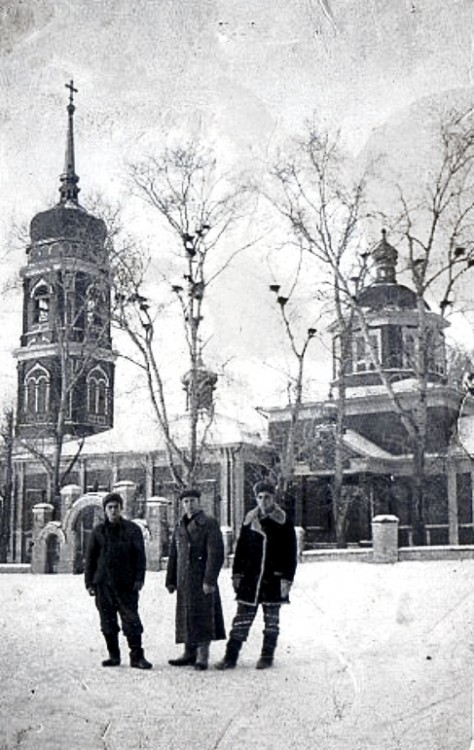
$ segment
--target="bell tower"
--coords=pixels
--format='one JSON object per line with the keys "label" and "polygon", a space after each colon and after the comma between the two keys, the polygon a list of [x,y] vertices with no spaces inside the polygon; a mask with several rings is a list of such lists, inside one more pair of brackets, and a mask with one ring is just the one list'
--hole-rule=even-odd
{"label": "bell tower", "polygon": [[34,216],[30,225],[30,243],[26,250],[27,262],[20,272],[23,283],[23,322],[20,346],[15,352],[18,375],[17,419],[17,436],[24,438],[46,438],[58,433],[79,436],[88,436],[111,428],[113,424],[114,355],[110,331],[110,277],[106,227],[104,221],[88,213],[79,203],[79,179],[75,170],[74,125],[74,95],[77,91],[72,81],[65,86],[70,90],[67,108],[67,132],[64,170],[60,177],[59,202],[53,207]]}

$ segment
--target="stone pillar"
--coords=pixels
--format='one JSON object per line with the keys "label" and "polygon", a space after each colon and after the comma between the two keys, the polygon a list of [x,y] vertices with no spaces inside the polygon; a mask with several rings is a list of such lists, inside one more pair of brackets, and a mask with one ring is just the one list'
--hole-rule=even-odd
{"label": "stone pillar", "polygon": [[51,521],[53,517],[53,505],[49,503],[40,503],[33,506],[32,512],[33,514],[33,538],[35,542],[45,525]]}
{"label": "stone pillar", "polygon": [[46,503],[40,503],[33,506],[32,510],[33,516],[33,545],[31,563],[31,572],[35,574],[45,573],[46,563],[46,550],[45,546],[39,544],[39,537],[42,531],[47,524],[52,521],[54,509],[52,504]]}
{"label": "stone pillar", "polygon": [[377,515],[372,520],[373,559],[374,563],[393,563],[398,561],[398,528],[399,520],[396,516],[390,515]]}
{"label": "stone pillar", "polygon": [[304,545],[305,535],[305,529],[300,526],[296,526],[295,531],[297,543],[297,556],[298,562],[302,562],[303,558]]}
{"label": "stone pillar", "polygon": [[123,499],[123,511],[122,513],[125,518],[130,519],[133,517],[133,505],[135,497],[136,487],[135,482],[125,480],[124,481],[116,482],[113,486],[113,492],[120,494]]}
{"label": "stone pillar", "polygon": [[86,458],[80,458],[78,464],[79,476],[79,480],[81,488],[82,494],[85,494],[87,490],[86,483]]}
{"label": "stone pillar", "polygon": [[221,531],[223,539],[224,547],[224,567],[228,567],[230,563],[229,557],[233,550],[232,546],[233,542],[233,534],[231,526],[221,526]]}
{"label": "stone pillar", "polygon": [[167,516],[169,503],[165,497],[150,497],[146,502],[146,518],[147,524],[150,534],[150,539],[147,549],[147,568],[151,570],[160,570],[162,558],[167,551],[169,533],[168,520]]}
{"label": "stone pillar", "polygon": [[151,453],[146,455],[145,480],[145,497],[149,497],[153,496],[153,459]]}
{"label": "stone pillar", "polygon": [[20,462],[18,466],[17,480],[18,479],[15,501],[12,504],[12,511],[13,513],[16,507],[16,516],[14,525],[12,526],[13,532],[14,557],[13,562],[20,563],[22,562],[22,539],[23,517],[23,512],[25,501],[25,478],[26,468],[24,463]]}
{"label": "stone pillar", "polygon": [[448,505],[448,541],[450,545],[458,545],[459,543],[458,505],[457,498],[457,478],[455,466],[450,462],[448,462],[447,471],[447,483]]}
{"label": "stone pillar", "polygon": [[61,519],[64,520],[66,514],[82,494],[81,487],[78,485],[72,484],[64,486],[60,491],[61,497]]}

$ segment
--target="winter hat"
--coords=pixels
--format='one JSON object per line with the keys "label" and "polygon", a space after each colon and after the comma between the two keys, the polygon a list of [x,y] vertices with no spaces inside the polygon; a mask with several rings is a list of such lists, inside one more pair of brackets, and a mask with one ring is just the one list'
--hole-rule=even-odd
{"label": "winter hat", "polygon": [[201,492],[197,489],[189,488],[191,489],[186,489],[181,492],[178,499],[182,500],[187,497],[199,499],[201,498]]}
{"label": "winter hat", "polygon": [[116,502],[120,504],[121,507],[123,507],[123,500],[120,494],[119,494],[115,492],[110,492],[112,493],[109,493],[104,497],[102,502],[104,511],[107,505],[112,502]]}
{"label": "winter hat", "polygon": [[269,480],[264,480],[257,482],[254,486],[254,493],[256,497],[259,493],[266,492],[271,494],[275,494],[275,487]]}

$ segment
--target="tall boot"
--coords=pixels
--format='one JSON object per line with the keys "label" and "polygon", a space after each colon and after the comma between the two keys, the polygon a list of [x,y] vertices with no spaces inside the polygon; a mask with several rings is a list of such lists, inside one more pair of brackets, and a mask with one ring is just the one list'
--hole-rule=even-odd
{"label": "tall boot", "polygon": [[102,661],[102,667],[112,667],[119,666],[121,662],[121,658],[119,644],[119,639],[117,631],[116,633],[108,634],[103,633],[104,638],[106,642],[107,648],[109,654],[109,658]]}
{"label": "tall boot", "polygon": [[190,643],[185,643],[183,655],[175,659],[168,660],[168,663],[172,666],[187,666],[196,664],[197,652],[197,645]]}
{"label": "tall boot", "polygon": [[277,636],[273,635],[264,634],[264,636],[261,654],[256,666],[257,669],[266,669],[271,667],[273,663],[274,653],[276,648],[277,642]]}
{"label": "tall boot", "polygon": [[127,638],[130,650],[130,666],[134,668],[146,670],[151,669],[153,665],[145,659],[142,643],[141,635],[126,636]]}
{"label": "tall boot", "polygon": [[241,647],[242,647],[242,641],[231,638],[227,642],[225,654],[223,659],[215,665],[215,669],[222,670],[232,669],[236,667]]}
{"label": "tall boot", "polygon": [[204,643],[197,645],[196,660],[194,666],[196,670],[204,671],[208,669],[209,650],[210,646],[209,642]]}

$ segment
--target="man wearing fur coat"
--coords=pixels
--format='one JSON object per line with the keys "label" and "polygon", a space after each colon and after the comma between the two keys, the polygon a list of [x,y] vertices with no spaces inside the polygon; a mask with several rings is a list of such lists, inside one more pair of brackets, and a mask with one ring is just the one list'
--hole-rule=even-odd
{"label": "man wearing fur coat", "polygon": [[230,669],[236,666],[242,643],[246,641],[251,626],[255,618],[259,604],[262,605],[264,621],[264,635],[261,655],[256,665],[257,669],[264,669],[272,666],[279,633],[279,619],[281,603],[289,602],[289,595],[295,573],[297,561],[297,547],[294,526],[284,510],[276,503],[274,486],[269,481],[261,481],[255,485],[254,490],[258,506],[246,514],[236,547],[232,573],[232,581],[238,603],[237,613],[234,618],[224,658],[215,667],[219,669]]}
{"label": "man wearing fur coat", "polygon": [[204,513],[200,505],[200,491],[195,489],[186,489],[180,495],[184,513],[174,531],[169,556],[165,585],[170,593],[177,592],[176,613],[176,643],[184,643],[184,653],[179,657],[168,661],[173,666],[193,666],[197,670],[205,670],[208,666],[209,647],[211,641],[225,639],[226,635],[217,580],[224,561],[224,551],[222,535],[216,519]]}

